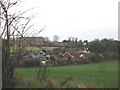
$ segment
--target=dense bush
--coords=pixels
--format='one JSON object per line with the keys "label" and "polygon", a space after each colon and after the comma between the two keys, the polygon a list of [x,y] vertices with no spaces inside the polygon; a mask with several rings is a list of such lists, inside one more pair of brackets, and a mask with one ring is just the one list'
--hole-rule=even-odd
{"label": "dense bush", "polygon": [[40,60],[38,59],[32,58],[28,58],[30,59],[23,59],[19,65],[17,66],[20,67],[35,67],[40,66]]}
{"label": "dense bush", "polygon": [[62,58],[57,61],[58,63],[58,65],[62,66],[63,65],[67,65],[72,64],[72,63],[71,59],[66,59]]}

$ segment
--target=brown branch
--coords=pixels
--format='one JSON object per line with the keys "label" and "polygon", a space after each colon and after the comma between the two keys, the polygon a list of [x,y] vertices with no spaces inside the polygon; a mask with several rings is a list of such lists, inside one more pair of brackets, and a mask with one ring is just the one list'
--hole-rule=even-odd
{"label": "brown branch", "polygon": [[18,33],[22,38],[23,36],[17,28],[12,25],[11,25]]}

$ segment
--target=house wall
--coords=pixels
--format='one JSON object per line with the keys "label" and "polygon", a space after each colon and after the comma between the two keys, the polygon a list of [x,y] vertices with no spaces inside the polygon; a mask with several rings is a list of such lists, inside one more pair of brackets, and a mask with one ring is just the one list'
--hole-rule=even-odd
{"label": "house wall", "polygon": [[71,58],[71,56],[67,53],[62,57],[65,58]]}

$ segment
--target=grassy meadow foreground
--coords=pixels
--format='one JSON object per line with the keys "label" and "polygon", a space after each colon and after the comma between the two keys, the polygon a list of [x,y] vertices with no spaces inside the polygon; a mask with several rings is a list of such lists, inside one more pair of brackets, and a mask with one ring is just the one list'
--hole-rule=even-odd
{"label": "grassy meadow foreground", "polygon": [[[90,88],[99,88],[97,87],[104,88],[114,88],[118,87],[118,63],[115,59],[114,61],[110,61],[104,62],[93,64],[87,64],[75,65],[67,66],[49,67],[50,74],[49,72],[49,79],[50,83],[54,83],[53,87],[60,87],[61,84],[66,80],[71,77],[72,79],[65,85],[62,87],[76,87],[85,88],[83,87]],[[17,87],[24,87],[30,88],[28,87],[36,88],[45,87],[39,82],[37,82],[37,76],[36,71],[37,73],[38,68],[16,68],[15,72],[15,76],[18,80],[19,83],[18,83]],[[77,85],[78,83],[78,87]]]}

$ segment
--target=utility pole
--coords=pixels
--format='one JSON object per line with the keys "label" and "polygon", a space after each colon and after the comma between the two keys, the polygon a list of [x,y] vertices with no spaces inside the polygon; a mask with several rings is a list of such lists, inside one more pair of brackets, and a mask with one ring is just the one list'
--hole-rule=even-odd
{"label": "utility pole", "polygon": [[[2,39],[1,35],[2,31],[1,33],[2,30],[1,25],[2,21],[1,18],[0,19],[0,89],[2,89]],[[1,9],[2,9],[0,5],[0,17],[1,17],[2,13],[1,15]],[[2,1],[1,0],[1,2],[2,2]]]}
{"label": "utility pole", "polygon": [[[2,41],[1,32],[0,33],[0,89],[2,90]],[[3,31],[1,29],[1,20],[2,22],[1,18],[0,19],[0,31]],[[0,7],[0,17],[1,17],[2,13],[1,15],[1,5]]]}

